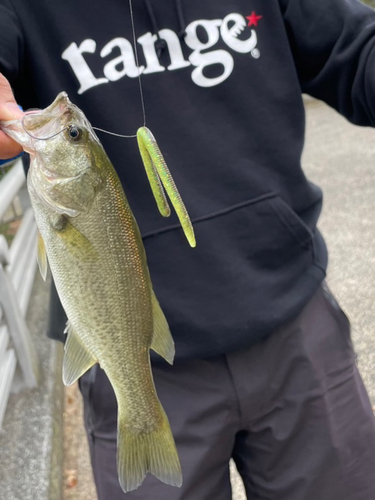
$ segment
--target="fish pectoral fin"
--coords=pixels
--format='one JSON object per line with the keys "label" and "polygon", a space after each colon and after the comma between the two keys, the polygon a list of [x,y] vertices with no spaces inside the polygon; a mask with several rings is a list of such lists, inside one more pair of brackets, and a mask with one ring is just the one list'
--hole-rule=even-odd
{"label": "fish pectoral fin", "polygon": [[63,383],[67,386],[71,385],[97,362],[92,356],[82,343],[72,327],[70,322],[68,321],[65,332],[67,332],[68,336],[65,346],[65,351],[63,363]]}
{"label": "fish pectoral fin", "polygon": [[74,225],[65,218],[64,219],[64,223],[59,227],[55,227],[55,233],[63,240],[67,250],[72,255],[76,258],[83,261],[94,260],[98,260],[98,255],[92,244],[87,237],[80,232]]}
{"label": "fish pectoral fin", "polygon": [[173,364],[175,353],[175,345],[167,321],[158,301],[153,290],[151,290],[151,296],[154,328],[153,333],[152,342],[150,347],[157,353],[165,359],[168,363]]}
{"label": "fish pectoral fin", "polygon": [[48,266],[48,262],[47,257],[46,250],[43,238],[38,229],[37,236],[37,260],[40,272],[42,277],[44,281],[46,281]]}
{"label": "fish pectoral fin", "polygon": [[117,463],[119,482],[124,492],[128,492],[134,490],[140,486],[145,478],[148,472],[163,482],[170,485],[180,487],[182,484],[182,475],[181,468],[174,440],[169,424],[168,419],[163,409],[160,404],[160,423],[155,429],[146,433],[138,432],[132,433],[131,428],[127,426],[121,407],[119,405]]}

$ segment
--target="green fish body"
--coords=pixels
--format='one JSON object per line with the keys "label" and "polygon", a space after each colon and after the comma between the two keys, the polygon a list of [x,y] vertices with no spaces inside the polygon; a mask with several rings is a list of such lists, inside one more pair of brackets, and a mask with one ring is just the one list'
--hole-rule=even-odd
{"label": "green fish body", "polygon": [[125,492],[139,487],[148,472],[168,484],[180,486],[182,482],[181,469],[174,441],[166,415],[157,396],[151,372],[149,350],[153,349],[172,364],[174,356],[174,344],[166,320],[153,291],[140,232],[114,168],[86,118],[80,110],[70,102],[66,94],[61,92],[51,106],[36,114],[26,115],[22,123],[3,124],[3,130],[23,145],[24,149],[32,155],[27,184],[40,236],[38,247],[38,259],[42,274],[46,275],[47,258],[63,306],[69,319],[63,367],[63,380],[66,385],[72,384],[95,363],[99,363],[109,378],[118,402],[118,472],[120,483]]}

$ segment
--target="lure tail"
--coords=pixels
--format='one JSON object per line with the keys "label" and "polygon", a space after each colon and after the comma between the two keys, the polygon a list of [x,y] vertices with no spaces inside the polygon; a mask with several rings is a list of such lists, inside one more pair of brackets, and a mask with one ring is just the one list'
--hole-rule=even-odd
{"label": "lure tail", "polygon": [[163,409],[160,404],[161,421],[159,427],[153,432],[133,434],[127,426],[126,420],[119,408],[118,433],[118,451],[117,455],[118,473],[120,484],[124,492],[132,491],[140,486],[145,478],[148,472],[163,482],[170,485],[180,487],[182,484],[182,476],[180,464],[176,448],[167,417]]}
{"label": "lure tail", "polygon": [[196,242],[193,227],[187,211],[163,156],[153,135],[149,129],[145,127],[141,127],[137,132],[137,139],[141,155],[152,190],[160,213],[165,217],[170,216],[170,208],[166,196],[165,191],[170,199],[179,219],[186,237],[191,247],[196,247]]}

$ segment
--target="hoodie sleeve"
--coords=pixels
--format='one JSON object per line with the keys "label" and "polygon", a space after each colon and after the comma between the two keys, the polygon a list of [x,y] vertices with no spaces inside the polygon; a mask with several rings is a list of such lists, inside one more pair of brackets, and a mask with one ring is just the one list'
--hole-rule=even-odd
{"label": "hoodie sleeve", "polygon": [[302,91],[326,102],[355,124],[375,126],[375,11],[356,0],[279,0],[301,86]]}
{"label": "hoodie sleeve", "polygon": [[23,51],[23,42],[22,31],[15,13],[9,0],[0,0],[0,72],[13,84],[20,71]]}

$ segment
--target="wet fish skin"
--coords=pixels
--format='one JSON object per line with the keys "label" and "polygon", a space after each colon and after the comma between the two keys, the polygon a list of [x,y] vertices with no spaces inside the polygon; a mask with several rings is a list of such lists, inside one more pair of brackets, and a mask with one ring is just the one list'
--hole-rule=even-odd
{"label": "wet fish skin", "polygon": [[[174,344],[166,321],[153,291],[141,236],[117,175],[98,139],[82,112],[70,102],[66,94],[61,92],[52,105],[43,111],[26,117],[22,126],[20,122],[2,123],[2,129],[22,145],[31,155],[31,164],[28,176],[28,187],[40,235],[39,246],[39,261],[42,273],[46,272],[46,260],[43,255],[45,249],[61,302],[69,318],[63,370],[63,379],[66,384],[71,384],[97,361],[109,377],[118,402],[118,470],[120,483],[124,491],[133,490],[141,484],[148,471],[165,483],[180,486],[182,481],[180,464],[167,417],[157,397],[150,366],[149,349],[152,348],[172,363],[174,355]],[[71,137],[72,125],[80,137]],[[28,134],[41,138],[54,137],[48,140],[36,140]]]}

